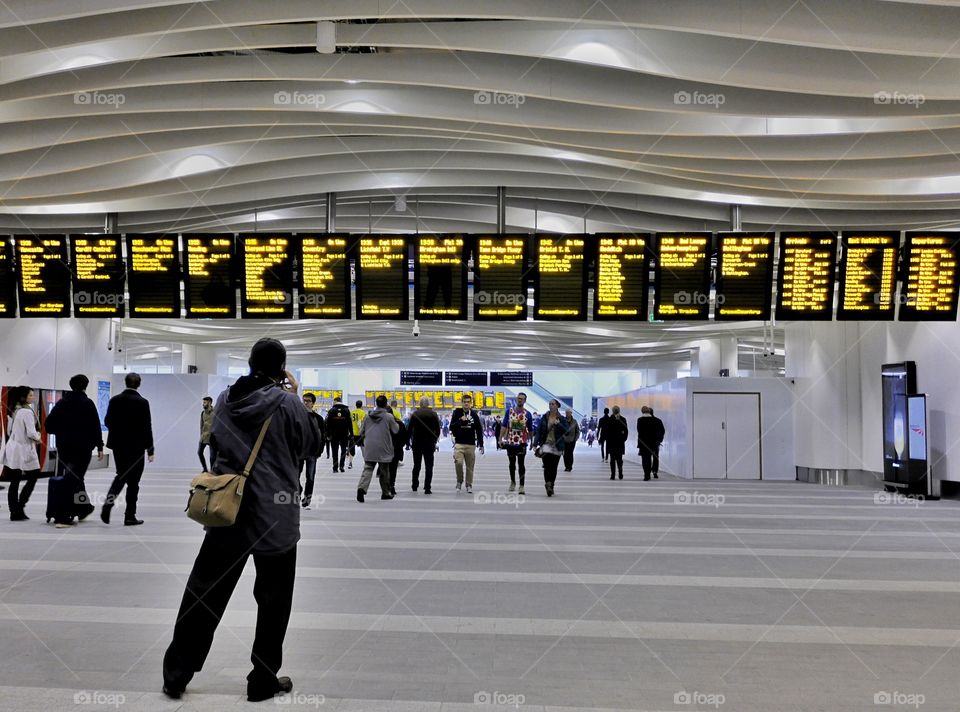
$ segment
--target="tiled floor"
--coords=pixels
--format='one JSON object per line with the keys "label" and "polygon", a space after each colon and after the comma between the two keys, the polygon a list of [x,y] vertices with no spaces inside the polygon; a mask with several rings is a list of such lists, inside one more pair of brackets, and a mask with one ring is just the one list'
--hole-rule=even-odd
{"label": "tiled floor", "polygon": [[[508,495],[505,456],[492,452],[480,459],[474,495],[455,494],[449,453],[442,455],[432,497],[409,492],[410,463],[401,468],[398,500],[354,502],[358,468],[338,476],[321,460],[317,502],[304,518],[294,613],[287,639],[284,672],[295,679],[295,696],[281,701],[287,708],[348,711],[561,710],[582,709],[771,711],[790,710],[960,709],[960,507],[956,502],[885,503],[864,490],[838,490],[794,483],[641,482],[634,464],[623,481],[610,482],[596,451],[581,451],[574,473],[561,473],[555,499],[545,498],[537,460],[531,459],[527,495],[523,500]],[[182,514],[189,474],[150,470],[141,491],[144,526],[134,529],[92,521],[71,530],[56,530],[41,521],[46,487],[39,485],[26,524],[0,520],[0,709],[5,711],[206,710],[249,708],[242,697],[253,629],[252,564],[241,582],[205,668],[179,703],[160,695],[160,662],[201,531]],[[96,471],[88,477],[92,495],[104,494],[110,475]]]}

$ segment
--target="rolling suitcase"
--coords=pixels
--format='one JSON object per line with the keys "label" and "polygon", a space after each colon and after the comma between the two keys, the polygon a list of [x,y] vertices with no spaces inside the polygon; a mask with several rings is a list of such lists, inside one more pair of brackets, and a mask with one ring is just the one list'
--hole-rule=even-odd
{"label": "rolling suitcase", "polygon": [[58,461],[54,474],[48,479],[46,517],[46,521],[65,522],[69,522],[73,520],[76,508],[75,497],[76,489],[75,478],[64,470]]}

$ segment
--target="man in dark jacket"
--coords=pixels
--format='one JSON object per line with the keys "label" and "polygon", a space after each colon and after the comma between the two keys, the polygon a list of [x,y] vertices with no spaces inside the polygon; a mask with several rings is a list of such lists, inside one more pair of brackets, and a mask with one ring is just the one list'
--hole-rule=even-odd
{"label": "man in dark jacket", "polygon": [[392,405],[388,409],[392,413],[397,422],[398,427],[397,432],[393,434],[393,440],[394,452],[393,457],[390,463],[390,490],[392,495],[396,497],[396,478],[399,465],[403,457],[403,452],[409,441],[409,436],[407,427],[403,421],[399,410],[396,406]]}
{"label": "man in dark jacket", "polygon": [[352,432],[352,420],[349,408],[343,404],[340,397],[334,397],[334,404],[328,412],[326,422],[326,435],[332,445],[333,465],[333,472],[344,472],[344,466]]}
{"label": "man in dark jacket", "polygon": [[665,434],[665,429],[662,421],[653,414],[653,409],[645,405],[641,409],[641,416],[637,419],[638,453],[640,455],[644,472],[644,480],[651,480],[651,473],[654,478],[658,478],[659,459],[659,449]]}
{"label": "man in dark jacket", "polygon": [[204,472],[209,472],[204,452],[208,446],[210,450],[210,460],[211,466],[216,459],[216,449],[215,444],[211,439],[211,432],[214,416],[213,399],[209,396],[205,396],[202,400],[202,408],[200,416],[200,437],[198,451],[198,455]]}
{"label": "man in dark jacket", "polygon": [[303,467],[305,474],[305,482],[301,499],[302,507],[307,509],[310,505],[315,485],[316,467],[317,459],[321,453],[324,436],[324,419],[315,411],[316,399],[314,393],[303,393],[302,399],[311,421],[318,430],[320,441],[317,451],[309,454],[304,460]]}
{"label": "man in dark jacket", "polygon": [[130,526],[144,524],[136,515],[140,480],[145,467],[144,450],[150,462],[154,462],[154,446],[149,402],[138,393],[141,382],[140,374],[132,372],[125,376],[125,390],[110,399],[104,421],[108,431],[107,447],[113,451],[116,476],[109,489],[101,514],[101,520],[109,525],[112,507],[121,490],[126,486],[126,505],[124,524]]}
{"label": "man in dark jacket", "polygon": [[610,408],[604,408],[603,416],[599,418],[597,425],[597,438],[600,446],[602,461],[606,462],[608,458],[608,453],[605,446],[607,438],[607,433],[605,429],[610,420]]}
{"label": "man in dark jacket", "polygon": [[263,443],[246,483],[240,510],[233,526],[207,529],[184,592],[171,643],[163,660],[164,694],[178,700],[195,673],[202,669],[216,630],[249,556],[253,555],[256,571],[253,593],[259,607],[251,659],[253,668],[247,677],[247,700],[262,701],[293,688],[289,677],[277,677],[282,663],[283,643],[291,611],[300,527],[300,509],[297,498],[301,460],[320,449],[319,432],[297,395],[295,378],[285,371],[286,351],[279,341],[264,338],[254,345],[249,358],[250,372],[218,397],[213,434],[219,448],[214,473],[241,472],[267,418],[271,418]]}
{"label": "man in dark jacket", "polygon": [[431,494],[431,489],[433,473],[434,455],[441,432],[442,426],[438,415],[430,406],[430,398],[425,396],[420,399],[419,407],[411,414],[409,428],[409,438],[413,454],[412,491],[417,492],[419,485],[419,476],[422,462],[425,466],[424,489],[424,494]]}
{"label": "man in dark jacket", "polygon": [[606,447],[606,451],[610,464],[611,475],[610,479],[615,479],[615,475],[619,470],[619,479],[623,480],[623,457],[625,450],[625,445],[628,439],[628,425],[626,420],[621,414],[619,406],[614,406],[612,415],[608,417],[604,428]]}
{"label": "man in dark jacket", "polygon": [[92,457],[92,450],[96,447],[98,460],[102,460],[104,445],[98,412],[95,403],[84,394],[90,380],[84,375],[78,373],[69,380],[70,390],[59,400],[46,418],[45,427],[47,432],[56,436],[58,469],[67,483],[67,491],[72,492],[69,502],[71,506],[69,511],[53,512],[55,523],[71,523],[75,515],[81,522],[96,509],[90,502],[85,487],[85,476]]}
{"label": "man in dark jacket", "polygon": [[464,481],[464,469],[466,469],[466,492],[471,494],[473,481],[477,449],[482,455],[484,451],[484,436],[480,416],[472,407],[472,395],[463,393],[462,400],[462,407],[455,409],[451,418],[451,434],[454,440],[454,460],[457,479],[457,491],[460,491]]}

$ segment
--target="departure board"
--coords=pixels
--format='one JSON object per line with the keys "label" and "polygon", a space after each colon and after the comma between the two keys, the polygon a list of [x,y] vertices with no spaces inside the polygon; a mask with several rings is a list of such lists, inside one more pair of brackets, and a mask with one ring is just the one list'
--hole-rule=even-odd
{"label": "departure board", "polygon": [[900,238],[899,232],[865,231],[843,232],[841,236],[842,255],[840,262],[839,292],[837,320],[893,320],[895,312],[895,297],[898,253]]}
{"label": "departure board", "polygon": [[461,235],[419,235],[415,243],[415,298],[415,318],[429,320],[465,320],[467,316],[467,260],[469,251],[466,239]]}
{"label": "departure board", "polygon": [[534,272],[534,319],[545,320],[585,320],[587,316],[587,291],[586,240],[585,235],[536,235],[537,256]]}
{"label": "departure board", "polygon": [[626,234],[622,235],[598,235],[596,241],[596,285],[594,291],[593,319],[598,321],[609,320],[635,320],[646,321],[648,317],[648,303],[649,271],[648,250],[652,242],[651,236],[644,234],[639,235]]}
{"label": "departure board", "polygon": [[350,269],[348,255],[348,241],[345,235],[298,235],[299,252],[298,257],[299,272],[297,305],[299,318],[350,319]]}
{"label": "departure board", "polygon": [[774,239],[773,233],[720,233],[719,238],[714,318],[718,321],[745,320],[769,320],[771,316]]}
{"label": "departure board", "polygon": [[246,234],[239,237],[239,246],[243,271],[241,286],[241,318],[293,318],[293,237],[288,234]]}
{"label": "departure board", "polygon": [[124,317],[124,269],[120,235],[70,235],[74,314],[78,317]]}
{"label": "departure board", "polygon": [[712,242],[712,234],[707,232],[693,233],[660,233],[656,236],[658,241],[657,262],[655,272],[655,291],[654,314],[656,319],[693,320],[707,320],[709,313],[710,257]]}
{"label": "departure board", "polygon": [[17,235],[15,241],[18,264],[18,288],[20,317],[69,317],[71,313],[70,304],[70,274],[68,263],[66,235]]}
{"label": "departure board", "polygon": [[785,232],[780,234],[780,251],[778,271],[778,290],[776,316],[777,320],[832,320],[833,301],[836,260],[837,237],[835,233],[825,232]]}
{"label": "departure board", "polygon": [[0,236],[0,318],[11,318],[15,316],[16,306],[16,278],[13,266],[13,244],[9,236]]}
{"label": "departure board", "polygon": [[409,316],[409,283],[407,237],[402,235],[366,235],[356,241],[355,254],[356,270],[357,318],[380,320],[407,320]]}
{"label": "departure board", "polygon": [[525,320],[527,316],[527,237],[523,235],[484,235],[477,238],[475,252],[473,314],[474,320]]}
{"label": "departure board", "polygon": [[236,292],[233,279],[234,275],[233,264],[234,243],[233,234],[183,234],[185,268],[184,273],[186,312],[187,318],[236,318]]}
{"label": "departure board", "polygon": [[179,318],[181,309],[180,282],[180,260],[177,234],[158,235],[138,234],[127,234],[127,280],[129,295],[129,317]]}
{"label": "departure board", "polygon": [[958,308],[958,251],[960,247],[960,233],[950,232],[916,232],[906,234],[903,273],[903,284],[898,318],[903,321],[956,321]]}

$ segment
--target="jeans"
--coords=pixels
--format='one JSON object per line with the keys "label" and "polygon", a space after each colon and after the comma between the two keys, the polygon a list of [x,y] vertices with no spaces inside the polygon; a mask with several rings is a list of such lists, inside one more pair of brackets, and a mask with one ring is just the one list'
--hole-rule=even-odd
{"label": "jeans", "polygon": [[145,458],[143,450],[135,453],[113,450],[117,474],[109,489],[105,505],[113,506],[117,497],[122,489],[126,486],[126,493],[125,500],[126,504],[125,519],[134,519],[136,515],[140,482],[145,466]]}
{"label": "jeans", "polygon": [[305,471],[305,483],[302,489],[301,503],[305,506],[309,505],[313,494],[315,483],[317,458],[313,457],[304,459],[303,463]]}
{"label": "jeans", "polygon": [[[7,492],[8,505],[11,516],[23,515],[25,507],[35,487],[40,471],[36,470],[25,471],[8,468],[9,478],[9,484]],[[21,482],[25,483],[22,490],[18,489]]]}
{"label": "jeans", "polygon": [[506,447],[510,478],[512,484],[516,482],[516,478],[517,470],[519,473],[519,484],[522,488],[525,483],[525,458],[527,451],[526,446],[518,448],[512,447]]}
{"label": "jeans", "polygon": [[476,446],[463,444],[455,444],[454,449],[454,460],[457,479],[457,483],[460,484],[464,481],[464,468],[466,468],[466,485],[472,487],[476,460]]}
{"label": "jeans", "polygon": [[565,470],[571,470],[574,462],[574,453],[576,445],[576,441],[572,442],[567,442],[565,445],[562,456],[564,464]]}
{"label": "jeans", "polygon": [[204,454],[205,448],[209,447],[210,451],[210,467],[212,468],[215,463],[217,456],[217,450],[213,442],[205,443],[201,441],[198,448],[198,455],[204,472],[209,472],[206,460]]}
{"label": "jeans", "polygon": [[412,480],[412,487],[415,492],[419,486],[419,478],[421,467],[421,460],[425,466],[424,487],[424,492],[431,492],[431,487],[433,474],[434,458],[436,443],[431,444],[419,443],[415,441],[412,446],[413,459]]}

